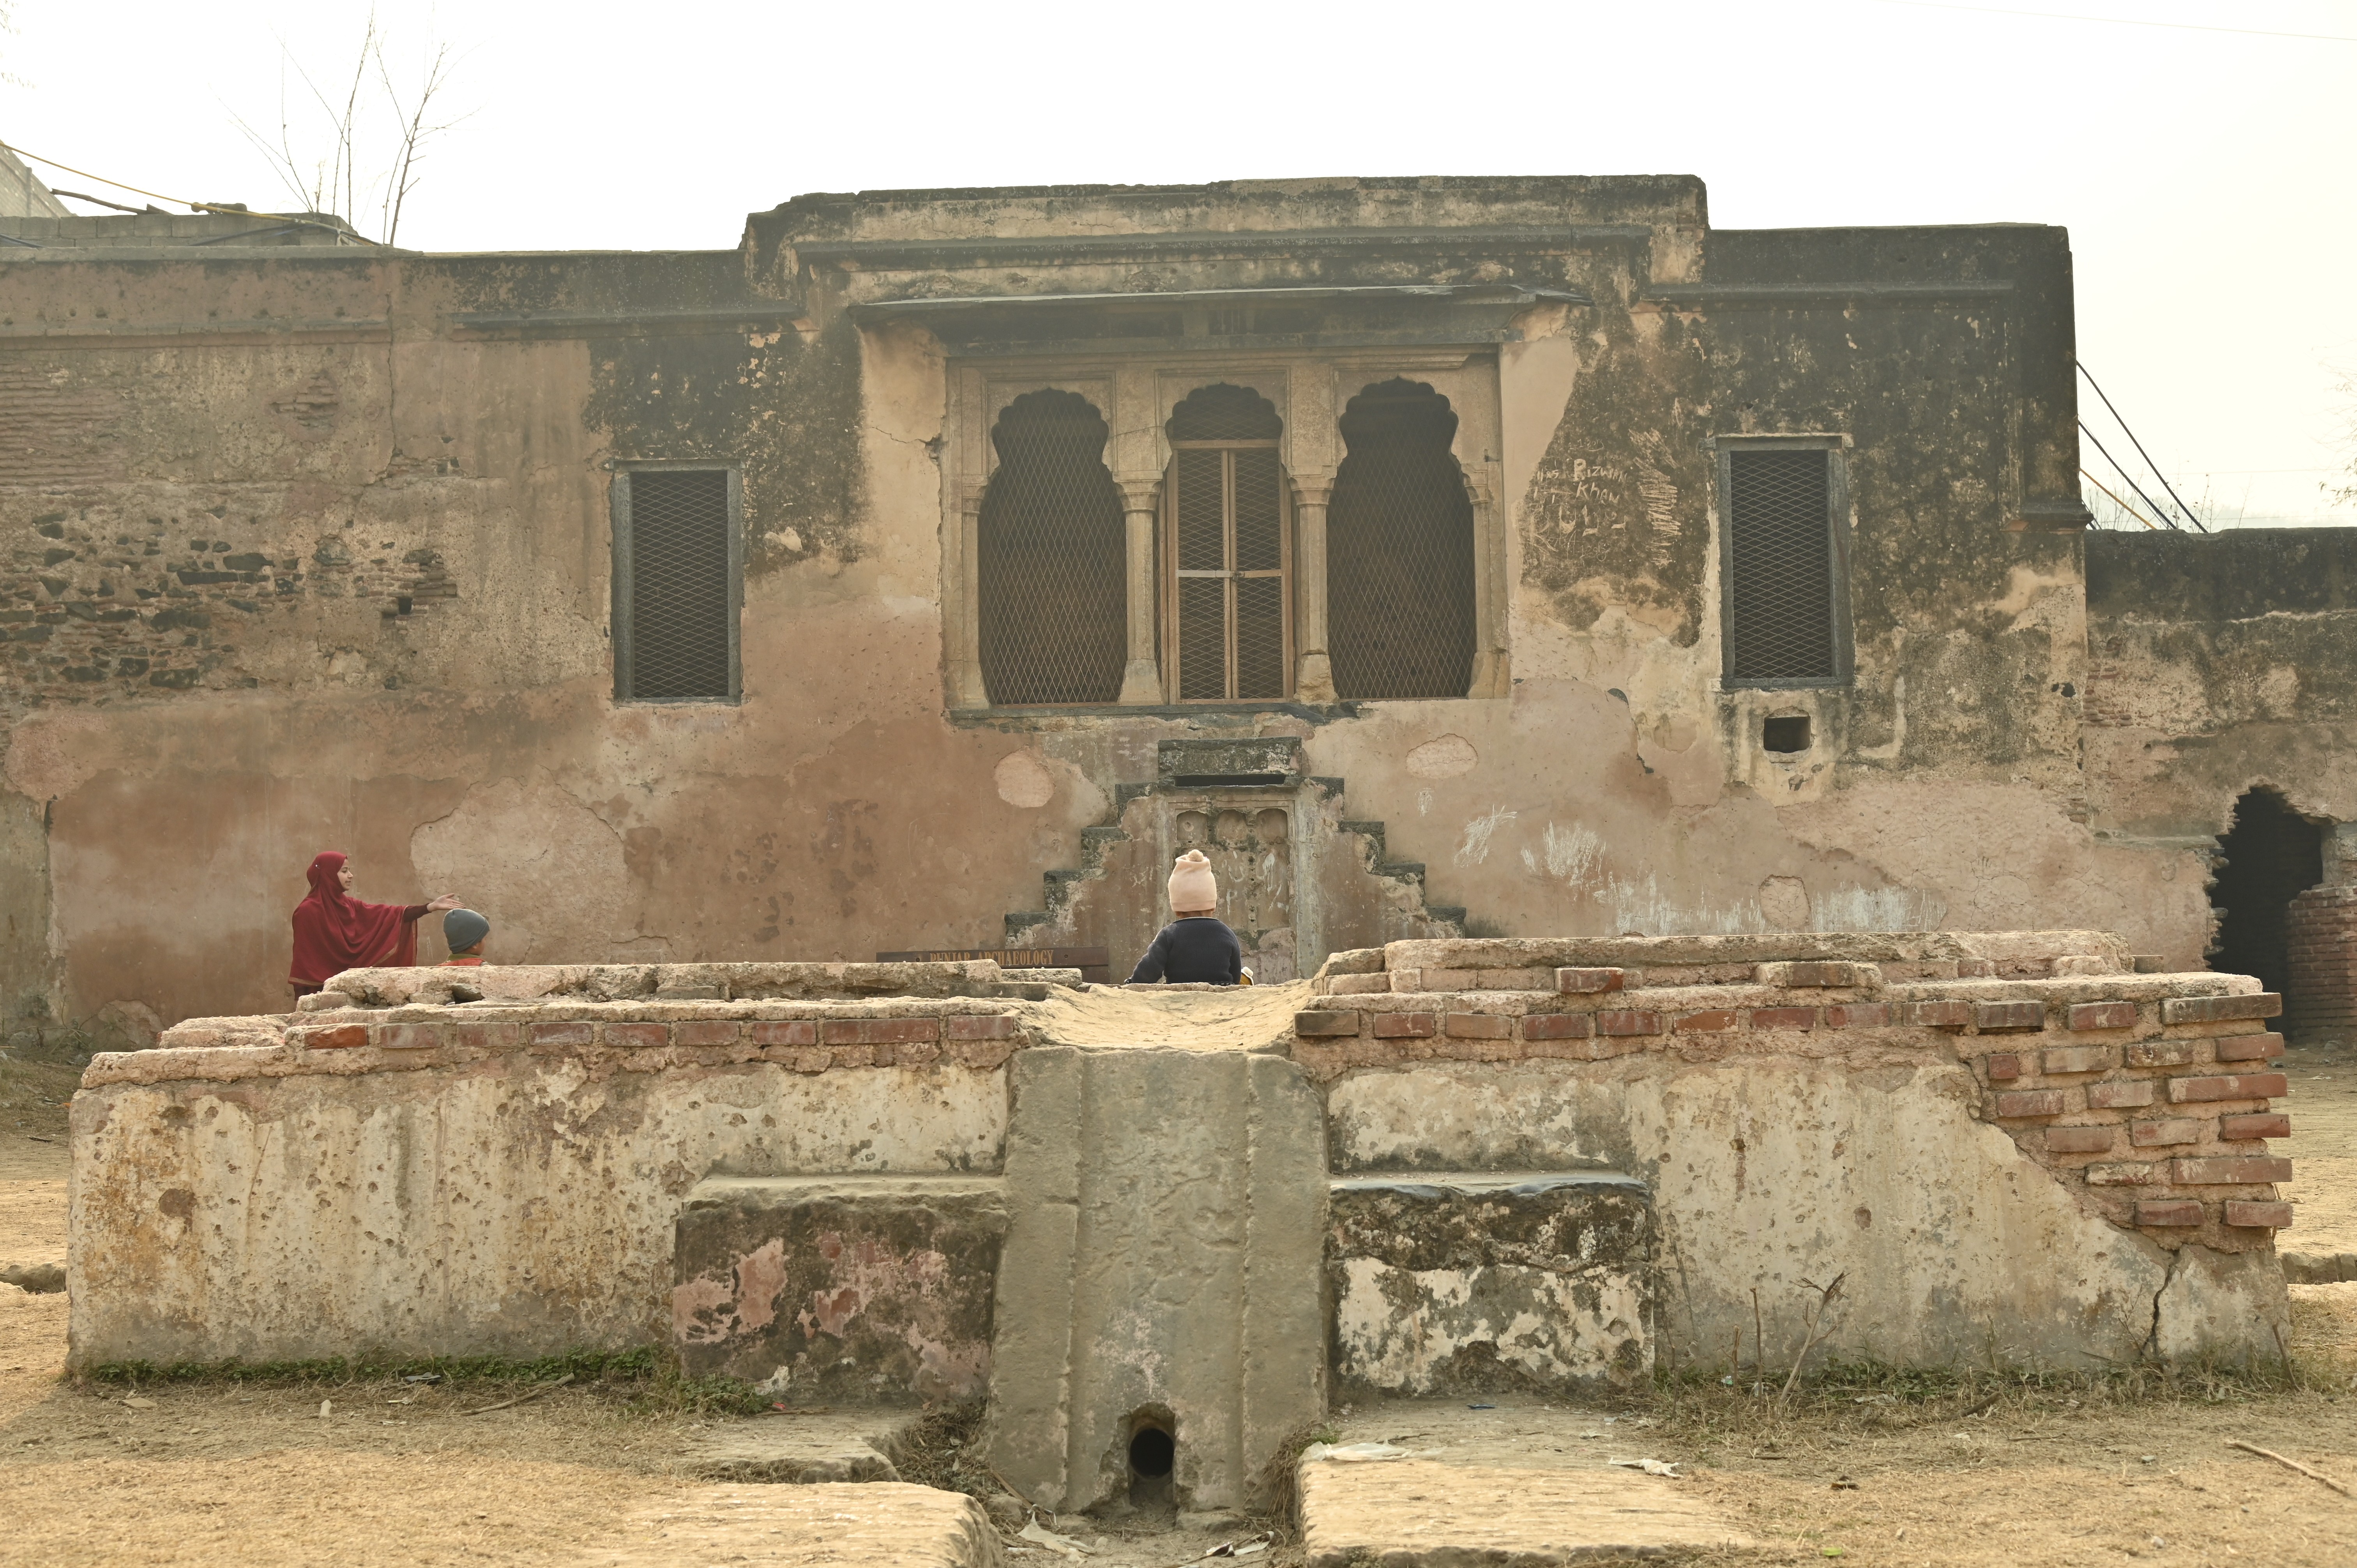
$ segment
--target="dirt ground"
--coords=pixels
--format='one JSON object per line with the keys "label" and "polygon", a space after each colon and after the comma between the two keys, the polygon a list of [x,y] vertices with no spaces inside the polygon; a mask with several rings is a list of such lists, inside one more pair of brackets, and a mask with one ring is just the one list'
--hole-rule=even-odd
{"label": "dirt ground", "polygon": [[[1686,1478],[1760,1544],[1694,1560],[1711,1563],[1824,1562],[2025,1568],[2137,1561],[2343,1568],[2357,1562],[2357,1500],[2226,1444],[2236,1437],[2291,1456],[2357,1487],[2357,1283],[2293,1287],[2294,1349],[2304,1386],[2270,1391],[2191,1374],[2165,1385],[1997,1390],[1986,1381],[1932,1398],[1878,1389],[1803,1391],[1781,1414],[1772,1400],[1717,1388],[1658,1393],[1618,1412],[1616,1431],[1686,1469]],[[67,1297],[0,1291],[0,1563],[535,1564],[570,1563],[698,1484],[669,1472],[709,1420],[622,1386],[567,1387],[508,1410],[469,1414],[512,1394],[513,1385],[296,1384],[77,1385],[62,1380]],[[0,1265],[63,1259],[68,1069],[0,1061]],[[2290,1062],[2299,1225],[2286,1244],[2317,1251],[2357,1251],[2357,1055],[2298,1052]],[[1165,1568],[1252,1532],[1244,1520],[1204,1520],[1181,1535],[1061,1520],[1060,1529],[1097,1546],[1100,1568]],[[1281,1568],[1300,1554],[1283,1548],[1255,1560]],[[1063,1562],[1037,1550],[1009,1563]]]}
{"label": "dirt ground", "polygon": [[2272,1145],[2272,1151],[2294,1159],[2294,1180],[2281,1189],[2298,1207],[2292,1230],[2278,1236],[2278,1245],[2286,1251],[2325,1253],[2357,1252],[2357,1047],[2332,1046],[2300,1047],[2287,1051],[2283,1063],[2291,1092],[2282,1105],[2290,1114],[2293,1137]]}

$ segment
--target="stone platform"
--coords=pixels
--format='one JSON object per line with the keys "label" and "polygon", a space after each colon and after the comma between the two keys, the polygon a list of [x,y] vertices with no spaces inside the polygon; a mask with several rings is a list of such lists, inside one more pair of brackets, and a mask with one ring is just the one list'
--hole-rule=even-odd
{"label": "stone platform", "polygon": [[[1012,983],[992,964],[737,964],[350,972],[297,1014],[183,1023],[156,1049],[94,1059],[74,1105],[72,1363],[549,1352],[655,1344],[799,1407],[987,1398],[991,1462],[1033,1501],[1063,1513],[1157,1496],[1192,1509],[1255,1503],[1282,1439],[1339,1401],[1474,1392],[1566,1401],[1690,1362],[1784,1365],[1820,1286],[1846,1282],[1819,1354],[1923,1364],[1997,1359],[2065,1367],[2161,1359],[2273,1359],[2287,1313],[2271,1237],[2286,1222],[2273,998],[2243,976],[2151,973],[2103,932],[1414,941],[1333,957],[1311,982],[1221,992]],[[1161,1446],[1168,1480],[1137,1468]]]}

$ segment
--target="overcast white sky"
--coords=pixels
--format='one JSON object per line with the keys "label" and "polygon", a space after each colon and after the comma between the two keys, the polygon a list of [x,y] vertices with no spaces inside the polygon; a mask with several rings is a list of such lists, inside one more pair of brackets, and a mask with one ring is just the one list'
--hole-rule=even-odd
{"label": "overcast white sky", "polygon": [[[1014,3],[806,6],[679,0],[667,4],[384,1],[374,7],[398,77],[414,78],[432,40],[461,52],[448,102],[472,116],[435,143],[399,238],[433,250],[731,247],[746,215],[803,191],[1091,181],[1145,183],[1327,174],[1692,173],[1706,178],[1720,228],[2029,220],[2068,226],[2075,250],[2080,352],[2187,499],[2223,521],[2357,521],[2319,491],[2352,457],[2352,396],[2335,383],[2357,371],[2357,0],[2029,0],[1987,8],[1863,0],[1659,6],[1590,4],[1146,5]],[[15,35],[0,38],[0,137],[48,158],[176,197],[285,207],[289,195],[231,118],[276,131],[283,48],[323,82],[347,75],[371,7],[362,0],[16,0]],[[324,156],[317,110],[295,101],[297,150]],[[64,188],[121,195],[46,168]],[[381,232],[371,203],[352,217]]]}

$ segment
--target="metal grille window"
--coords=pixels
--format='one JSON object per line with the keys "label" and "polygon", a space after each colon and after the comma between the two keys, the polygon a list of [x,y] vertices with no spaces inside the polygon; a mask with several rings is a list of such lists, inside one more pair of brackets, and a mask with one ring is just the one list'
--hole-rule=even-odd
{"label": "metal grille window", "polygon": [[1282,425],[1272,404],[1248,389],[1223,384],[1199,389],[1178,405],[1167,427],[1174,455],[1166,487],[1162,532],[1166,588],[1163,625],[1165,675],[1178,701],[1281,700],[1290,693],[1292,665],[1291,548],[1286,487],[1277,452]]}
{"label": "metal grille window", "polygon": [[623,471],[615,484],[615,678],[618,701],[731,701],[739,696],[737,610],[739,596],[736,475],[726,467],[651,467]]}
{"label": "metal grille window", "polygon": [[1472,503],[1451,447],[1458,420],[1446,399],[1428,386],[1397,380],[1367,389],[1349,403],[1340,422],[1347,452],[1336,476],[1328,519],[1329,645],[1336,690],[1344,698],[1463,697],[1469,688],[1476,638],[1475,553]]}
{"label": "metal grille window", "polygon": [[1725,607],[1725,672],[1729,684],[1769,686],[1837,684],[1849,676],[1849,654],[1844,588],[1839,467],[1835,452],[1823,442],[1731,446],[1723,451],[1721,475],[1726,520],[1722,575]]}
{"label": "metal grille window", "polygon": [[985,494],[978,521],[979,655],[988,699],[995,704],[1111,703],[1119,697],[1125,654],[1125,549],[1120,493],[1103,458],[1109,430],[1101,413],[1082,397],[1065,391],[1040,391],[1017,397],[1001,415],[992,434],[998,463]]}

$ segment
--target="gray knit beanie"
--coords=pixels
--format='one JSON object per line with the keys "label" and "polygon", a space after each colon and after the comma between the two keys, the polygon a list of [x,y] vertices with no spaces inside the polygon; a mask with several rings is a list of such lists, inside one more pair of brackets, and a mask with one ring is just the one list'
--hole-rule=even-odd
{"label": "gray knit beanie", "polygon": [[490,928],[490,923],[482,915],[469,909],[460,908],[448,911],[445,916],[444,928],[446,940],[450,951],[456,953],[475,946],[486,937]]}

